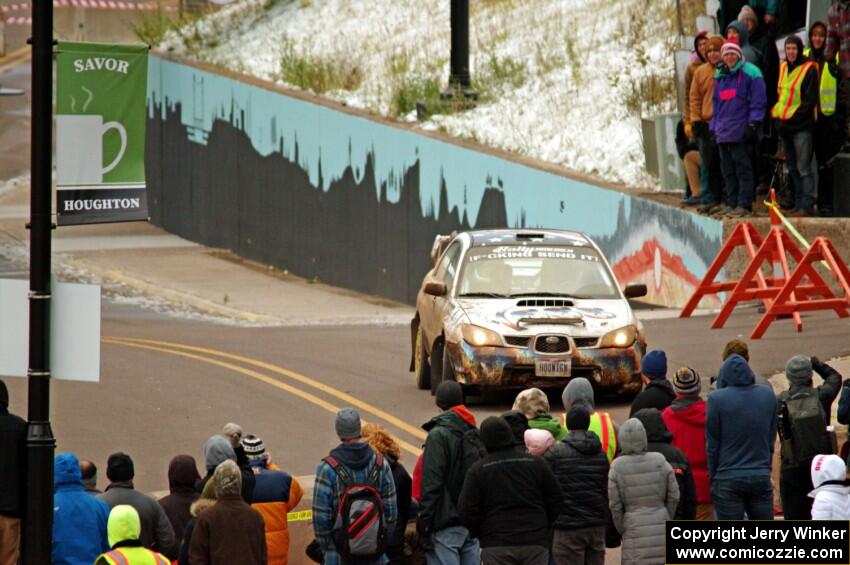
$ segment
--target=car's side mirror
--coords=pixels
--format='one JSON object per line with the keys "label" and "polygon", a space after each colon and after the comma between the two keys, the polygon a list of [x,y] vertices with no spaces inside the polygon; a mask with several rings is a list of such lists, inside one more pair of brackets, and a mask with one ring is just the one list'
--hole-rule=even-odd
{"label": "car's side mirror", "polygon": [[636,298],[642,297],[647,295],[647,288],[646,284],[642,283],[630,283],[626,285],[624,291],[624,295],[627,299]]}
{"label": "car's side mirror", "polygon": [[447,295],[447,287],[445,283],[441,282],[429,282],[425,284],[424,290],[425,294],[431,295],[436,297],[443,296]]}

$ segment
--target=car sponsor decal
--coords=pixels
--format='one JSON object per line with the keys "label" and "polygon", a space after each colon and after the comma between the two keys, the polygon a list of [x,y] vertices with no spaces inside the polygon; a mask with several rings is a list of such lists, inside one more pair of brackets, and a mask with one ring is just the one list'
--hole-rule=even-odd
{"label": "car sponsor decal", "polygon": [[485,260],[499,260],[521,258],[545,258],[579,260],[600,262],[600,256],[585,249],[577,249],[570,247],[560,246],[554,247],[509,245],[496,247],[491,249],[481,250],[476,249],[468,254],[469,263]]}

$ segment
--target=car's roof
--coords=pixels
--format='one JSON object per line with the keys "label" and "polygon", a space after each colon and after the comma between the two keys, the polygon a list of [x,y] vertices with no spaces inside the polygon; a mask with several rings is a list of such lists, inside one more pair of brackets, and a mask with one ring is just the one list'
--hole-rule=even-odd
{"label": "car's roof", "polygon": [[504,245],[528,243],[552,245],[562,245],[577,246],[592,245],[591,239],[584,234],[576,231],[544,229],[494,229],[490,230],[478,230],[465,232],[470,238],[472,246],[481,246]]}

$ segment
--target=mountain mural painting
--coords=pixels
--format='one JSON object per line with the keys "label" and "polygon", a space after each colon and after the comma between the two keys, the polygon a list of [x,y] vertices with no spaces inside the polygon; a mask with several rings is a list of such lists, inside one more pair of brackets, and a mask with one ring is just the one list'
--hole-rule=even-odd
{"label": "mountain mural painting", "polygon": [[683,305],[723,243],[720,222],[454,143],[283,92],[273,86],[154,56],[150,58],[147,165],[149,207],[153,222],[176,234],[204,244],[232,250],[244,257],[284,268],[303,277],[411,303],[429,265],[429,252],[435,235],[469,228],[524,227],[562,228],[583,231],[595,239],[609,259],[620,282],[646,282],[651,302],[673,306]]}

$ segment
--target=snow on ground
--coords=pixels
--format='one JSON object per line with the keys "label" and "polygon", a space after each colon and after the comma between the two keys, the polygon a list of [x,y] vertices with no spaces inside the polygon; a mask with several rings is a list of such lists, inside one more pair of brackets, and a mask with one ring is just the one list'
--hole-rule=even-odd
{"label": "snow on ground", "polygon": [[[674,110],[673,51],[676,43],[673,0],[471,0],[470,41],[472,76],[482,96],[477,108],[465,112],[436,115],[421,124],[422,128],[442,131],[637,187],[658,186],[645,171],[639,117]],[[444,0],[372,0],[365,2],[342,0],[242,0],[166,36],[159,48],[293,87],[292,74],[283,73],[283,62],[307,62],[308,68],[329,67],[339,82],[322,94],[372,112],[413,121],[416,115],[407,107],[400,111],[399,96],[409,91],[419,95],[423,84],[446,84],[449,71],[450,37],[450,3]]]}

